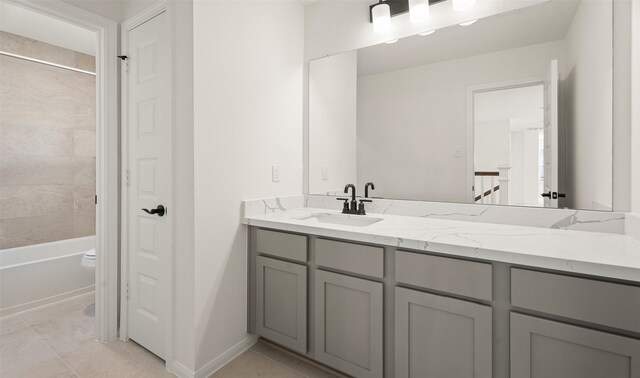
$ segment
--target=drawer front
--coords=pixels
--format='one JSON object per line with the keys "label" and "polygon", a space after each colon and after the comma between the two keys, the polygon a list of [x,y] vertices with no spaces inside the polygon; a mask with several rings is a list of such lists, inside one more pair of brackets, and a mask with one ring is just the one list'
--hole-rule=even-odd
{"label": "drawer front", "polygon": [[416,286],[465,296],[485,300],[492,300],[492,264],[473,262],[469,261],[403,251],[396,251],[395,258],[395,269],[396,281]]}
{"label": "drawer front", "polygon": [[303,262],[307,261],[307,236],[296,235],[260,229],[257,232],[257,252],[270,255]]}
{"label": "drawer front", "polygon": [[384,274],[384,249],[380,247],[374,247],[350,243],[321,239],[317,239],[315,244],[316,248],[316,261],[317,265],[333,268],[345,271],[379,278],[383,278]]}
{"label": "drawer front", "polygon": [[512,305],[546,313],[608,326],[640,333],[640,287],[547,273],[511,268],[511,299]]}

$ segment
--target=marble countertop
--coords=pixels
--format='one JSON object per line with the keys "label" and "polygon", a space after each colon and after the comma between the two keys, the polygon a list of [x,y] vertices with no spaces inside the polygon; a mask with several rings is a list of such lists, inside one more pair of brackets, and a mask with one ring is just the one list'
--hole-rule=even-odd
{"label": "marble countertop", "polygon": [[[640,282],[640,241],[626,235],[597,232],[578,231],[462,221],[371,213],[363,217],[382,218],[379,222],[362,227],[340,225],[300,219],[316,214],[339,214],[339,211],[315,208],[301,207],[276,213],[247,216],[245,221],[248,225],[280,230],[410,249],[428,251],[462,257],[481,259],[569,272]],[[352,215],[359,219],[364,216]]]}

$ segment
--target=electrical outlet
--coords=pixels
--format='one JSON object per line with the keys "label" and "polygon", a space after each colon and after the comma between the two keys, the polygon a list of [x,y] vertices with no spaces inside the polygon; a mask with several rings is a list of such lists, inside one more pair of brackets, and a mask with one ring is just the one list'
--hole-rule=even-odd
{"label": "electrical outlet", "polygon": [[322,180],[328,180],[328,167],[322,167]]}
{"label": "electrical outlet", "polygon": [[280,182],[280,165],[272,165],[272,182]]}

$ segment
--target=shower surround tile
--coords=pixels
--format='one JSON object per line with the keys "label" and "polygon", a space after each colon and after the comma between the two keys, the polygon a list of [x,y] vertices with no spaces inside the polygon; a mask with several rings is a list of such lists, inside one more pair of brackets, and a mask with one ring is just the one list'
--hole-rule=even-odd
{"label": "shower surround tile", "polygon": [[73,236],[74,224],[73,213],[69,214],[62,214],[4,219],[0,219],[0,239],[2,239],[2,248],[10,248],[72,238]]}
{"label": "shower surround tile", "polygon": [[94,157],[96,156],[96,135],[95,131],[83,130],[74,130],[73,140],[74,152],[75,156]]}
{"label": "shower surround tile", "polygon": [[36,185],[32,186],[0,186],[0,219],[38,216],[43,215],[66,214],[73,213],[74,209],[74,187],[71,185]]}
{"label": "shower surround tile", "polygon": [[77,211],[73,213],[74,219],[74,224],[73,237],[81,237],[95,235],[95,217],[96,213],[94,208],[93,210],[89,210]]}
{"label": "shower surround tile", "polygon": [[[96,123],[95,100],[95,75],[75,71],[3,55],[0,59],[0,198],[0,249],[42,243],[95,234],[95,127]],[[19,55],[94,72],[95,58],[90,56],[0,31],[0,49]]]}
{"label": "shower surround tile", "polygon": [[4,154],[0,153],[0,181],[2,186],[51,185],[70,185],[74,184],[74,175],[77,174],[75,161],[73,157],[69,156],[21,155],[23,154]]}
{"label": "shower surround tile", "polygon": [[74,152],[74,131],[70,129],[60,129],[34,126],[2,125],[0,128],[0,152],[7,154],[24,154],[41,155],[64,156],[72,156]]}

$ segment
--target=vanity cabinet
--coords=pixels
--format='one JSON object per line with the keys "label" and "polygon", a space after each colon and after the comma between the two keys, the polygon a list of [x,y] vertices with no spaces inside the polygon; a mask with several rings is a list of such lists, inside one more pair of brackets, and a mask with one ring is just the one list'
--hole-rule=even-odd
{"label": "vanity cabinet", "polygon": [[573,274],[418,250],[405,250],[394,247],[252,227],[250,236],[252,272],[256,275],[250,277],[249,328],[258,335],[327,366],[354,377],[438,378],[446,377],[503,378],[640,378],[640,283]]}
{"label": "vanity cabinet", "polygon": [[355,377],[383,377],[383,284],[381,283],[320,270],[316,270],[315,275],[315,358],[319,361]]}
{"label": "vanity cabinet", "polygon": [[421,292],[396,286],[395,291],[395,378],[481,377],[492,378],[492,316],[491,307],[461,300]]}
{"label": "vanity cabinet", "polygon": [[549,378],[603,378],[640,378],[640,340],[632,338],[520,314],[511,312],[511,377]]}
{"label": "vanity cabinet", "polygon": [[307,352],[307,266],[279,260],[258,255],[256,259],[256,333],[261,336],[303,354]]}

